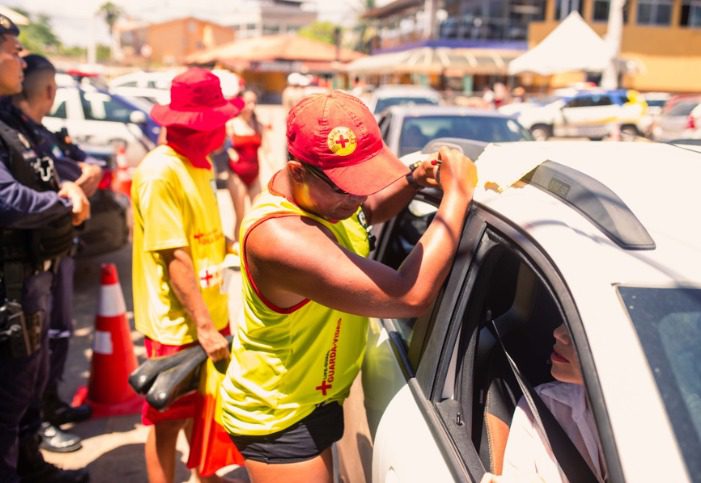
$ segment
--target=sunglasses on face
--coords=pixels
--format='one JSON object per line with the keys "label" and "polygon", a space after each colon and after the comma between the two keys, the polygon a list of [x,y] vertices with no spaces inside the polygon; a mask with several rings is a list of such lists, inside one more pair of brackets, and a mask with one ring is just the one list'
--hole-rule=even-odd
{"label": "sunglasses on face", "polygon": [[322,181],[332,189],[336,193],[340,195],[351,196],[353,195],[343,190],[337,186],[319,169],[306,163],[302,163],[305,170]]}

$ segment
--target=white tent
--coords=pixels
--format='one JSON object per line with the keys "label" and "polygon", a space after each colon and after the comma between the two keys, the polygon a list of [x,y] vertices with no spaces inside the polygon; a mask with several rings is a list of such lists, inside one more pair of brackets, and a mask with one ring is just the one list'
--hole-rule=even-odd
{"label": "white tent", "polygon": [[577,11],[572,11],[551,33],[536,46],[512,61],[508,67],[509,74],[528,72],[544,75],[549,75],[572,71],[581,71],[600,72],[606,67],[611,58],[611,53],[610,49],[603,39],[587,25]]}

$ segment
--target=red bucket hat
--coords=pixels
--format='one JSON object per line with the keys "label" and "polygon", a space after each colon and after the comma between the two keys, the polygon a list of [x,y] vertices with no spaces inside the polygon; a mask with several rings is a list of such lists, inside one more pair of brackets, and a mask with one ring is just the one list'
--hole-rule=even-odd
{"label": "red bucket hat", "polygon": [[238,115],[243,105],[243,100],[239,98],[228,101],[223,96],[219,78],[208,70],[197,68],[191,68],[173,79],[171,86],[171,101],[169,105],[154,105],[151,111],[151,116],[155,122],[163,126],[169,126],[176,125],[199,131],[209,131],[222,127],[229,119]]}
{"label": "red bucket hat", "polygon": [[384,143],[376,119],[363,102],[356,97],[339,91],[331,91],[305,97],[292,107],[288,115],[287,130],[288,150],[295,159],[319,168],[342,190],[360,196],[366,196],[377,192],[405,175],[409,170],[389,149]]}

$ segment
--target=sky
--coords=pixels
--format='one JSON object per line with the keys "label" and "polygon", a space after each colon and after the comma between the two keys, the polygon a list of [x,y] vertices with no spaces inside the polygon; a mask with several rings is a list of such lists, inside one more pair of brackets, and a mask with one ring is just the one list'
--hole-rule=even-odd
{"label": "sky", "polygon": [[[54,30],[64,44],[86,46],[93,35],[101,43],[110,43],[107,28],[102,19],[96,19],[91,15],[107,0],[0,0],[0,4],[11,8],[17,6],[33,14],[42,13],[49,15]],[[125,10],[129,15],[149,21],[155,22],[188,15],[213,20],[231,15],[238,8],[244,7],[250,0],[110,0]],[[311,3],[316,3],[320,20],[326,20],[341,24],[346,20],[354,16],[353,9],[365,2],[361,0],[307,0]]]}

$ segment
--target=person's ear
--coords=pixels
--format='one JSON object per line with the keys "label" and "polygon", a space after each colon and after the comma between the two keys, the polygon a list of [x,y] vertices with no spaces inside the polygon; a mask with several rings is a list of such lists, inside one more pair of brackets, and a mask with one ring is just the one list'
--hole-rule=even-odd
{"label": "person's ear", "polygon": [[304,168],[301,162],[293,159],[287,162],[287,167],[289,172],[291,176],[294,181],[300,183],[304,181]]}

